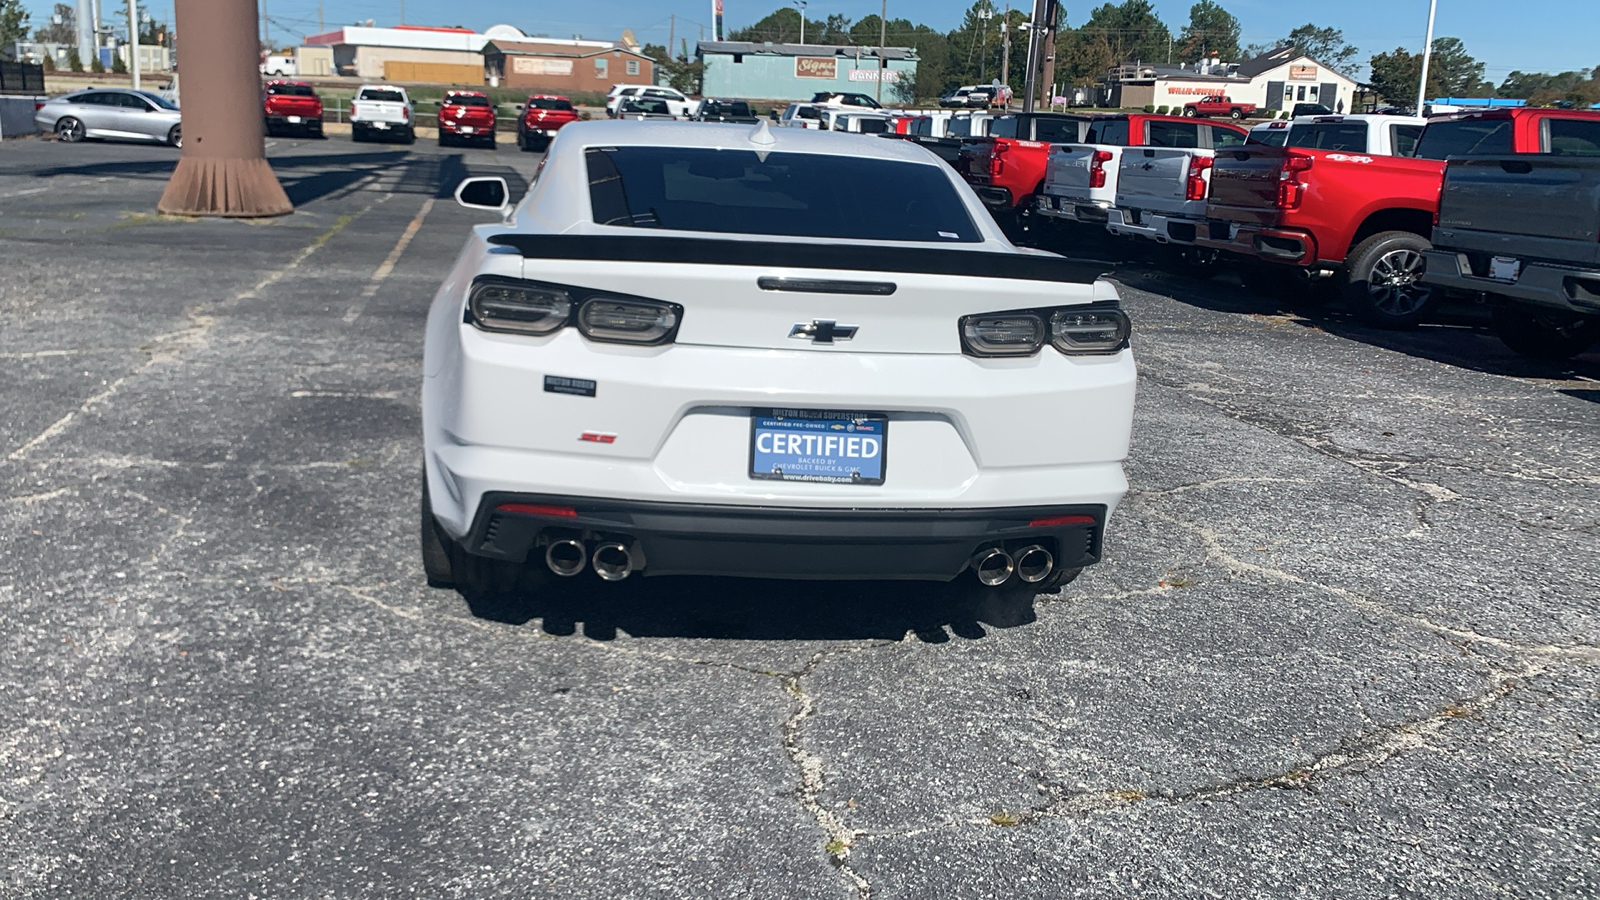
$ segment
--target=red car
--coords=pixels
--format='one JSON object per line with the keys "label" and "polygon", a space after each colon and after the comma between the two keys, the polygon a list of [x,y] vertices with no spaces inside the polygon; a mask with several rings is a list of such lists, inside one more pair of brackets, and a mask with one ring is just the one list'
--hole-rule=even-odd
{"label": "red car", "polygon": [[525,151],[543,151],[561,127],[579,119],[569,98],[552,95],[532,95],[527,100],[518,124],[517,141],[519,148]]}
{"label": "red car", "polygon": [[497,117],[494,106],[486,94],[472,91],[452,91],[447,93],[441,102],[438,117],[439,146],[444,146],[458,141],[477,142],[493,147],[496,142]]}
{"label": "red car", "polygon": [[312,85],[307,83],[276,80],[265,84],[263,94],[263,109],[267,135],[275,135],[284,131],[298,130],[310,136],[322,137],[323,131],[323,106]]}
{"label": "red car", "polygon": [[1022,227],[1033,206],[1032,198],[1040,191],[1044,178],[1050,143],[1076,143],[1082,140],[1091,120],[1089,116],[1051,113],[1006,113],[988,121],[988,136],[964,140],[955,167],[973,187],[991,213],[1004,228]]}

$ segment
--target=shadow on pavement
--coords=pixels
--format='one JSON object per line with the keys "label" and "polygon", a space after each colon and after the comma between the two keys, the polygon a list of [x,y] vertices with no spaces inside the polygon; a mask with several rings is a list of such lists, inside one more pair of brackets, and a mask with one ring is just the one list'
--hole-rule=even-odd
{"label": "shadow on pavement", "polygon": [[612,585],[588,575],[531,585],[525,582],[516,591],[493,594],[463,594],[474,617],[519,626],[538,619],[546,634],[569,635],[581,630],[590,639],[609,641],[620,631],[635,637],[677,637],[737,640],[901,640],[908,632],[931,644],[950,640],[950,634],[967,639],[983,639],[991,628],[1010,628],[1035,622],[1034,593],[1022,589],[985,589],[965,577],[949,584],[930,582],[806,582],[687,577],[633,578]]}

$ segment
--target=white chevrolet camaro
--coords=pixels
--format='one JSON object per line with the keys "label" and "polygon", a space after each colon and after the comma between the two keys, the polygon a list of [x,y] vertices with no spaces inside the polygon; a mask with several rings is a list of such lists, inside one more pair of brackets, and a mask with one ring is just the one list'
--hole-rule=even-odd
{"label": "white chevrolet camaro", "polygon": [[697,574],[771,578],[952,580],[971,570],[979,583],[1051,592],[1100,559],[1106,522],[1122,494],[1136,387],[1128,320],[1101,265],[1013,247],[955,171],[919,146],[885,139],[766,126],[606,121],[562,128],[525,199],[511,209],[501,179],[470,179],[457,192],[463,205],[503,209],[505,222],[476,227],[431,305],[425,347],[422,551],[429,582],[477,592],[509,583],[525,563],[573,578]]}

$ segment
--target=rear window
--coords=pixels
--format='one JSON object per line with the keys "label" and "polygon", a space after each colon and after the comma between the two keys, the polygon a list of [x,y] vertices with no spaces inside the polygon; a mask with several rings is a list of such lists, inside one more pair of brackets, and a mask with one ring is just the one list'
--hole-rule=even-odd
{"label": "rear window", "polygon": [[885,119],[865,119],[861,121],[859,128],[860,133],[871,134],[889,133],[892,129],[892,121]]}
{"label": "rear window", "polygon": [[1466,119],[1433,121],[1427,125],[1416,145],[1415,154],[1418,158],[1440,160],[1453,156],[1504,155],[1514,153],[1513,124],[1511,118],[1470,118]]}
{"label": "rear window", "polygon": [[1405,157],[1415,156],[1417,142],[1423,132],[1423,126],[1406,124],[1395,124],[1390,126],[1391,132],[1391,144],[1394,149],[1394,155]]}
{"label": "rear window", "polygon": [[1245,143],[1280,147],[1286,144],[1287,129],[1257,130],[1252,129]]}
{"label": "rear window", "polygon": [[1298,122],[1289,134],[1287,146],[1296,148],[1365,153],[1368,149],[1368,135],[1367,124],[1360,122],[1315,122],[1302,124]]}
{"label": "rear window", "polygon": [[491,105],[489,101],[486,97],[473,95],[453,95],[446,98],[446,103],[449,105],[479,107],[487,107]]}
{"label": "rear window", "polygon": [[1199,148],[1198,123],[1182,122],[1150,121],[1146,123],[1147,146],[1187,149]]}
{"label": "rear window", "polygon": [[1050,119],[1035,120],[1035,140],[1052,143],[1075,143],[1079,141],[1080,137],[1082,122],[1078,120]]}
{"label": "rear window", "polygon": [[1600,156],[1600,121],[1571,119],[1550,118],[1545,121],[1545,140],[1548,152],[1554,155],[1591,157]]}
{"label": "rear window", "polygon": [[941,243],[981,241],[979,233],[943,166],[833,155],[673,147],[622,147],[588,149],[587,165],[594,222],[604,225],[733,234]]}
{"label": "rear window", "polygon": [[958,117],[953,117],[948,124],[946,134],[950,137],[967,137],[971,136],[971,130],[972,120],[970,116],[962,116]]}
{"label": "rear window", "polygon": [[1000,138],[1016,138],[1018,134],[1018,120],[1016,116],[1003,116],[990,120],[988,135],[993,137]]}
{"label": "rear window", "polygon": [[270,95],[309,97],[316,96],[310,85],[294,84],[274,84],[267,86],[266,91]]}
{"label": "rear window", "polygon": [[399,90],[377,89],[368,89],[362,91],[357,99],[361,100],[383,102],[404,102],[404,95]]}
{"label": "rear window", "polygon": [[1112,145],[1119,146],[1127,146],[1129,142],[1129,127],[1127,118],[1094,120],[1090,123],[1083,143]]}
{"label": "rear window", "polygon": [[565,111],[573,111],[573,106],[569,100],[560,98],[530,97],[527,102],[527,108],[537,109]]}
{"label": "rear window", "polygon": [[1233,129],[1216,126],[1205,126],[1210,129],[1213,148],[1224,148],[1244,145],[1247,136]]}

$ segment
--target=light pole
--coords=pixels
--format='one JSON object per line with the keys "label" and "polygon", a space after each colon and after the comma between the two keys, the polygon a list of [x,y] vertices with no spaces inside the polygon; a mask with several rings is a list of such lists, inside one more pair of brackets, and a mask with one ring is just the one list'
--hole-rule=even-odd
{"label": "light pole", "polygon": [[131,87],[135,91],[141,90],[141,78],[139,52],[140,43],[138,25],[138,0],[128,0],[130,40],[129,46],[130,54]]}
{"label": "light pole", "polygon": [[977,16],[981,21],[982,37],[980,51],[980,84],[986,74],[986,54],[987,26],[988,20],[992,18],[992,9],[986,8],[977,11]]}
{"label": "light pole", "polygon": [[1426,93],[1427,81],[1431,59],[1433,35],[1437,0],[1430,0],[1430,6],[1425,41],[1425,45],[1423,49],[1416,115],[1423,115]]}
{"label": "light pole", "polygon": [[807,0],[794,0],[793,4],[800,10],[800,39],[799,44],[805,45],[805,34],[806,14]]}
{"label": "light pole", "polygon": [[883,82],[887,72],[886,61],[884,56],[886,40],[886,10],[887,0],[882,1],[880,16],[880,44],[878,50],[878,76],[876,92],[876,99],[881,103]]}

